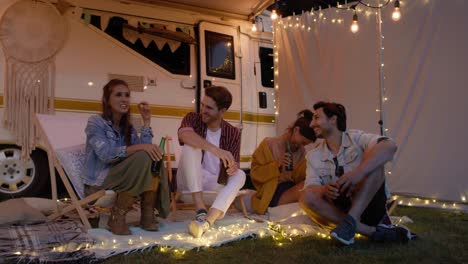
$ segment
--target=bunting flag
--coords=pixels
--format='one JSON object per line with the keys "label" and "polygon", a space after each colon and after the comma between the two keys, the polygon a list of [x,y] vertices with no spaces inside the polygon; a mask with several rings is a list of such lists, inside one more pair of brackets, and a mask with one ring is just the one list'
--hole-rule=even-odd
{"label": "bunting flag", "polygon": [[140,36],[138,35],[140,35],[137,31],[126,28],[123,28],[123,34],[124,38],[131,42],[131,43],[135,44],[137,40]]}
{"label": "bunting flag", "polygon": [[157,48],[158,50],[162,50],[164,46],[167,42],[167,39],[160,37],[154,36],[154,40]]}
{"label": "bunting flag", "polygon": [[173,53],[180,47],[181,43],[182,42],[171,40],[167,40],[167,42],[169,46],[172,53]]}
{"label": "bunting flag", "polygon": [[[152,41],[154,41],[158,50],[162,50],[167,43],[172,53],[176,51],[180,47],[182,43],[180,41],[174,40],[169,39],[151,34],[145,33],[140,33],[134,29],[123,27],[123,37],[133,44],[135,44],[138,39],[140,39],[146,49]],[[190,36],[193,31],[191,27],[182,27],[174,25],[166,25],[158,23],[153,23],[146,21],[142,21],[135,17],[126,18],[128,25],[136,28],[141,27],[145,29],[156,28],[177,32],[179,28],[179,30],[184,33]],[[109,24],[109,22],[113,15],[109,13],[99,13],[100,18],[101,30],[105,31]],[[84,14],[85,14],[83,19],[85,24],[89,24],[91,21],[91,14],[90,10],[84,10]],[[83,13],[82,9],[80,10],[76,8],[74,13]]]}
{"label": "bunting flag", "polygon": [[110,20],[111,16],[112,15],[106,14],[101,14],[100,18],[101,20],[100,19],[101,24],[101,28],[104,32],[106,30]]}
{"label": "bunting flag", "polygon": [[153,41],[153,36],[152,36],[148,34],[142,33],[143,34],[139,34],[139,38],[142,42],[145,48],[147,48],[151,41]]}

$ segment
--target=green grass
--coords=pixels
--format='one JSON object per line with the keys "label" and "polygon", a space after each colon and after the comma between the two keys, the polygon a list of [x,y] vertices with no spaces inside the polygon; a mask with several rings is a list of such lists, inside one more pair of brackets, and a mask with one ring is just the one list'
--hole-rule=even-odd
{"label": "green grass", "polygon": [[355,244],[347,247],[339,246],[330,241],[313,237],[295,238],[292,242],[286,243],[280,247],[276,245],[272,238],[254,239],[248,239],[232,243],[216,248],[205,249],[198,252],[194,250],[186,252],[184,256],[178,258],[172,253],[161,253],[154,249],[125,256],[121,255],[108,259],[104,263],[209,263],[282,263],[286,264],[299,263],[396,263],[468,263],[468,214],[430,209],[410,208],[402,208],[395,209],[394,215],[409,216],[415,223],[407,225],[412,231],[418,234],[419,238],[406,244],[380,244],[372,243],[364,239],[357,240]]}

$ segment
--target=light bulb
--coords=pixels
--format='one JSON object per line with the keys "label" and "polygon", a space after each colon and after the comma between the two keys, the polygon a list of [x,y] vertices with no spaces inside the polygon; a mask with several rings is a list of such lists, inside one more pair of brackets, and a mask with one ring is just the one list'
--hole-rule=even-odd
{"label": "light bulb", "polygon": [[275,20],[279,17],[278,16],[276,12],[276,10],[273,10],[271,15],[271,19],[274,20]]}
{"label": "light bulb", "polygon": [[251,31],[254,32],[258,31],[257,30],[256,23],[254,22],[253,21]]}
{"label": "light bulb", "polygon": [[395,21],[399,21],[401,17],[401,15],[400,11],[398,7],[395,7],[395,8],[392,14],[392,19]]}
{"label": "light bulb", "polygon": [[353,17],[352,26],[351,24],[351,29],[352,33],[356,33],[359,29],[358,20],[357,14],[354,14]]}
{"label": "light bulb", "polygon": [[392,14],[392,19],[395,21],[399,21],[401,17],[400,9],[399,11],[400,5],[399,0],[396,0],[394,4],[394,10]]}

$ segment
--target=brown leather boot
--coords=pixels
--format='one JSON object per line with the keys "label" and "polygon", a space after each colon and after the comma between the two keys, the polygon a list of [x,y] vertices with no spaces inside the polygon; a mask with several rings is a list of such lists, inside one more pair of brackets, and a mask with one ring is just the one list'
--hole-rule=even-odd
{"label": "brown leather boot", "polygon": [[134,197],[128,193],[122,192],[117,194],[117,197],[114,205],[111,210],[111,215],[108,224],[111,232],[116,235],[131,235],[131,231],[130,231],[126,222],[126,215],[132,205],[135,201]]}
{"label": "brown leather boot", "polygon": [[142,229],[149,231],[158,231],[159,229],[159,224],[154,214],[154,207],[156,192],[154,191],[147,191],[141,194],[141,213],[140,224]]}

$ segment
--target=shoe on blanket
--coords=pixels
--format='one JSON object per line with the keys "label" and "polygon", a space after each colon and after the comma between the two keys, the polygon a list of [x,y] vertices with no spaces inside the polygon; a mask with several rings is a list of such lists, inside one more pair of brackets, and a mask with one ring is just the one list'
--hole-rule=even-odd
{"label": "shoe on blanket", "polygon": [[203,209],[198,209],[200,210],[197,210],[195,218],[195,221],[202,221],[206,220],[206,217],[208,213],[207,210]]}
{"label": "shoe on blanket", "polygon": [[196,238],[200,238],[205,232],[209,230],[210,226],[210,223],[206,220],[199,221],[197,220],[192,220],[188,227],[189,232],[192,236]]}

